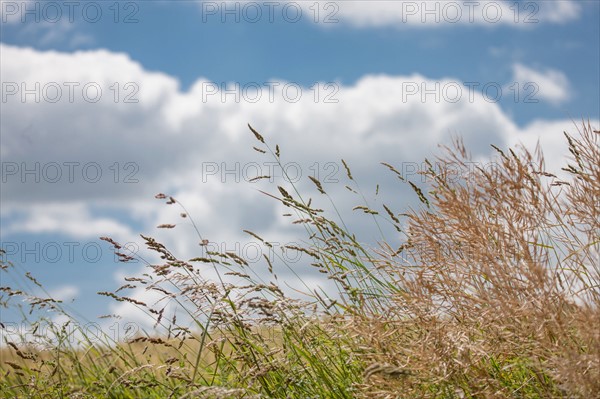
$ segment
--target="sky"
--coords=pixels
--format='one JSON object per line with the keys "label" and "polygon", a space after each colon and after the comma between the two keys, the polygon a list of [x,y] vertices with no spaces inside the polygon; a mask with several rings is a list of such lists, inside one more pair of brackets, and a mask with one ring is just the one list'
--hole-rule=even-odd
{"label": "sky", "polygon": [[[372,220],[351,210],[364,199],[344,189],[348,182],[341,158],[348,163],[366,203],[376,206],[386,203],[399,212],[416,203],[411,195],[379,162],[391,163],[419,184],[423,160],[439,154],[439,146],[461,136],[477,163],[491,162],[491,143],[504,148],[521,143],[532,150],[540,142],[550,170],[558,171],[566,159],[563,131],[575,134],[583,119],[600,126],[600,3],[596,1],[284,1],[272,2],[212,1],[0,1],[0,49],[0,152],[2,171],[0,198],[0,239],[5,257],[20,270],[32,272],[51,294],[83,320],[95,322],[100,315],[115,314],[143,326],[152,324],[130,304],[117,303],[95,294],[122,286],[124,276],[147,272],[143,262],[120,264],[100,236],[110,236],[140,257],[150,259],[139,234],[157,236],[182,259],[202,255],[199,239],[249,258],[261,269],[260,248],[242,230],[249,229],[282,246],[307,238],[281,214],[285,211],[261,191],[276,192],[276,185],[295,186],[329,210],[332,205],[317,192],[308,175],[320,179],[349,226],[367,243],[400,241],[386,226],[381,233]],[[281,150],[283,168],[276,166],[272,157],[251,150],[257,143],[247,126],[248,122]],[[173,196],[185,205],[190,217],[182,221],[179,210],[154,198],[158,192]],[[303,260],[287,253],[308,286],[327,284],[302,267]],[[0,272],[0,285],[39,290],[31,282]],[[1,322],[18,322],[21,316],[13,309],[0,309]],[[280,270],[290,291],[299,286],[291,270]],[[129,296],[153,301],[152,294],[138,289]],[[177,224],[175,230],[156,229],[162,223]],[[250,179],[263,174],[273,177],[255,183]],[[190,218],[197,224],[201,237],[194,230]]]}

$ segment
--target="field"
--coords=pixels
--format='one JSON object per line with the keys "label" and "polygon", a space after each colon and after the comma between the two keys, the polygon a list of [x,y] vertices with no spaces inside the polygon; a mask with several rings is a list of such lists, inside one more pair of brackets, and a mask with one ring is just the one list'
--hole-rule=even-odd
{"label": "field", "polygon": [[[391,163],[384,166],[421,201],[417,209],[402,209],[402,204],[387,204],[376,210],[359,203],[354,210],[391,225],[405,239],[399,248],[381,241],[375,249],[364,245],[341,221],[328,218],[299,192],[278,187],[274,196],[291,213],[291,222],[305,227],[304,247],[294,249],[311,258],[311,265],[336,286],[338,294],[330,298],[323,292],[307,289],[299,299],[286,295],[275,275],[279,265],[264,259],[271,278],[265,279],[255,274],[244,259],[233,253],[210,252],[206,258],[179,259],[153,237],[145,237],[147,251],[159,255],[162,262],[148,265],[148,274],[128,278],[123,289],[99,294],[132,303],[153,317],[166,334],[139,334],[118,343],[105,336],[101,344],[86,332],[66,328],[42,329],[45,335],[2,343],[0,367],[0,392],[7,398],[445,398],[600,398],[600,132],[584,122],[577,134],[565,134],[565,146],[571,153],[571,162],[563,168],[564,178],[545,172],[542,152],[495,147],[497,168],[471,170],[468,152],[459,139],[434,161],[449,168],[422,170],[426,185],[407,180]],[[176,302],[194,322],[193,329],[164,314],[162,304],[140,303],[122,293],[139,286],[162,293],[167,300]],[[1,287],[0,302],[4,307],[24,299],[29,307],[71,317],[55,299],[35,296],[16,287]],[[279,162],[284,155],[252,127],[258,152]],[[161,193],[156,197],[186,214],[185,205]],[[198,265],[215,269],[219,279],[209,279],[199,273]],[[104,236],[124,262],[129,260],[118,243]],[[0,273],[21,273],[7,260],[2,263]],[[350,166],[345,164],[348,186],[356,187]],[[312,179],[321,196],[329,196],[320,181]],[[246,232],[268,248],[269,242],[252,232]],[[43,318],[28,323],[53,326]],[[24,278],[37,282],[29,273]]]}

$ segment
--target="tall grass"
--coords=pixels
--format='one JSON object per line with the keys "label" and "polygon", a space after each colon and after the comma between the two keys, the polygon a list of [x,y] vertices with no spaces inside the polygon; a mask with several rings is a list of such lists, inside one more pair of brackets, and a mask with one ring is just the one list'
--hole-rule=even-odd
{"label": "tall grass", "polygon": [[[600,398],[600,164],[599,133],[588,124],[583,124],[577,138],[564,133],[572,159],[561,178],[546,172],[542,152],[496,148],[494,168],[474,166],[459,139],[422,172],[426,185],[407,180],[392,164],[383,164],[415,193],[422,206],[396,213],[401,204],[388,204],[374,210],[361,203],[354,209],[392,224],[403,239],[400,248],[382,241],[375,250],[361,243],[340,219],[332,220],[295,189],[277,187],[278,195],[268,194],[285,206],[306,231],[305,246],[288,248],[299,252],[338,289],[334,297],[308,287],[302,296],[289,296],[280,284],[275,272],[286,260],[274,262],[265,256],[267,276],[256,273],[238,254],[206,251],[206,256],[183,260],[151,237],[143,236],[149,251],[160,255],[161,262],[148,265],[148,273],[130,277],[120,290],[99,294],[135,304],[166,329],[165,335],[145,334],[115,343],[107,336],[91,337],[89,331],[72,331],[40,319],[28,322],[32,325],[48,323],[55,328],[31,341],[32,335],[8,342],[2,352],[0,388],[5,397],[214,398],[270,397],[280,398]],[[4,286],[1,301],[8,306],[14,297],[25,298],[32,308],[50,308],[69,316],[58,302]],[[120,294],[121,290],[136,287],[161,293],[163,300],[150,304]],[[273,149],[260,133],[250,127],[258,142],[256,150],[281,162],[279,146]],[[190,326],[165,313],[165,303],[176,303],[194,325]],[[131,259],[116,241],[105,237],[125,262]],[[171,206],[181,206],[183,216],[191,217],[177,199],[159,194]],[[320,181],[311,177],[320,195],[329,196]],[[248,234],[268,248],[272,244],[249,230]],[[3,272],[18,272],[8,260],[2,262]],[[218,278],[210,278],[199,271],[210,267]],[[344,162],[349,183],[354,180],[350,167]]]}

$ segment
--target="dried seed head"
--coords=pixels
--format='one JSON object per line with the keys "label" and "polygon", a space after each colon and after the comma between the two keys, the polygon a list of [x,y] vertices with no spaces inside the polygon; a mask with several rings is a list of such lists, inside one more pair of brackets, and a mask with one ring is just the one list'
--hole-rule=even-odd
{"label": "dried seed head", "polygon": [[249,124],[248,125],[249,128],[255,136],[257,140],[264,144],[265,142],[263,137]]}
{"label": "dried seed head", "polygon": [[156,227],[159,228],[171,229],[177,226],[173,224],[161,224]]}
{"label": "dried seed head", "polygon": [[321,194],[326,194],[322,187],[321,182],[314,177],[312,176],[308,176],[311,181],[315,184],[318,190]]}
{"label": "dried seed head", "polygon": [[349,166],[347,164],[343,158],[341,161],[343,165],[346,170],[347,175],[350,180],[354,180],[351,173]]}

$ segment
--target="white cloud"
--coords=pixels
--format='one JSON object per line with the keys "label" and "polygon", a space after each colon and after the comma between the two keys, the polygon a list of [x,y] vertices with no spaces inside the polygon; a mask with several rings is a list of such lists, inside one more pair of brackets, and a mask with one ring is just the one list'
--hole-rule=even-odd
{"label": "white cloud", "polygon": [[[513,71],[513,83],[518,83],[521,90],[532,94],[533,98],[544,100],[556,105],[566,102],[571,98],[572,92],[569,81],[564,73],[555,69],[538,70],[531,68],[519,63],[515,63],[512,67]],[[529,88],[525,85],[533,85],[533,88]]]}
{"label": "white cloud", "polygon": [[[178,81],[162,73],[149,72],[126,55],[102,50],[72,53],[43,52],[3,45],[2,71],[5,83],[15,83],[18,93],[8,97],[2,108],[3,154],[5,187],[2,196],[4,210],[38,204],[54,203],[47,213],[32,206],[31,217],[19,227],[28,231],[63,231],[69,234],[95,235],[103,229],[120,235],[129,233],[119,222],[97,219],[84,210],[86,203],[125,208],[152,226],[166,215],[153,209],[152,196],[160,191],[180,194],[197,216],[220,227],[219,218],[227,217],[232,225],[244,215],[243,211],[223,211],[224,204],[235,207],[235,201],[242,200],[249,206],[262,196],[248,180],[256,175],[269,174],[272,159],[260,157],[249,148],[256,144],[245,125],[249,122],[281,147],[290,167],[300,166],[302,175],[316,174],[325,179],[333,171],[337,180],[344,176],[338,160],[343,157],[362,170],[366,180],[378,169],[378,161],[419,162],[439,142],[448,140],[452,134],[462,134],[475,153],[487,154],[489,143],[502,144],[509,137],[518,136],[520,130],[496,103],[486,102],[477,91],[470,99],[468,89],[450,78],[436,82],[419,75],[403,76],[367,75],[351,86],[338,85],[319,91],[319,101],[315,103],[315,90],[291,84],[289,94],[299,87],[303,93],[297,103],[285,102],[282,92],[287,82],[274,86],[274,99],[270,101],[267,87],[263,85],[261,100],[250,104],[248,92],[238,97],[217,91],[219,85],[200,78],[188,92],[180,92]],[[516,63],[515,79],[536,81],[540,87],[540,94],[555,101],[565,97],[564,83],[554,87],[562,74],[551,70],[544,74]],[[44,101],[43,88],[50,81],[63,87],[63,96],[56,104]],[[97,104],[83,100],[80,88],[91,83],[104,89],[103,94]],[[124,103],[123,86],[128,83],[135,84],[137,103]],[[28,90],[40,84],[39,104],[30,93],[23,101],[20,96],[23,82]],[[66,82],[78,83],[74,101],[70,102]],[[115,83],[119,83],[120,102],[114,103]],[[68,204],[71,210],[59,213],[57,209]],[[313,187],[304,178],[300,184],[305,188]],[[327,94],[338,103],[324,103]],[[454,102],[457,87],[461,91],[459,101]],[[82,222],[69,224],[72,215]],[[428,94],[422,89],[433,89],[438,94]],[[573,128],[569,121],[560,131]]]}
{"label": "white cloud", "polygon": [[64,234],[72,238],[88,239],[103,236],[110,236],[119,239],[125,239],[134,235],[133,231],[126,225],[110,218],[93,216],[87,204],[82,202],[65,204],[61,203],[44,203],[41,198],[41,203],[32,204],[22,207],[13,205],[10,210],[25,216],[22,218],[18,218],[15,223],[5,227],[4,234],[25,233],[39,234],[46,233]]}
{"label": "white cloud", "polygon": [[[497,26],[510,26],[518,28],[530,28],[539,23],[565,23],[578,19],[581,11],[580,5],[573,1],[563,1],[519,3],[519,7],[515,7],[516,2],[500,0],[486,0],[475,2],[448,0],[439,1],[366,1],[336,2],[339,6],[339,20],[356,27],[392,27],[399,28],[407,26],[414,27],[450,27],[458,25],[472,25],[492,27]],[[322,0],[321,4],[322,10],[326,9],[326,2]]]}
{"label": "white cloud", "polygon": [[[582,4],[572,0],[570,1],[546,1],[538,2],[537,4],[540,8],[540,19],[551,23],[564,24],[574,20],[578,19],[582,11]],[[530,13],[536,9],[530,5],[526,5],[527,10],[526,11]],[[531,3],[536,7],[536,3]]]}
{"label": "white cloud", "polygon": [[[534,120],[518,132],[515,132],[507,137],[507,145],[513,147],[519,144],[523,145],[530,150],[534,150],[538,145],[542,148],[545,162],[546,170],[558,176],[568,178],[569,174],[561,170],[562,167],[566,167],[567,163],[571,161],[572,155],[566,149],[566,140],[564,132],[576,137],[581,128],[582,122],[577,120],[571,121],[565,121]],[[598,126],[598,121],[591,121],[592,126]]]}

